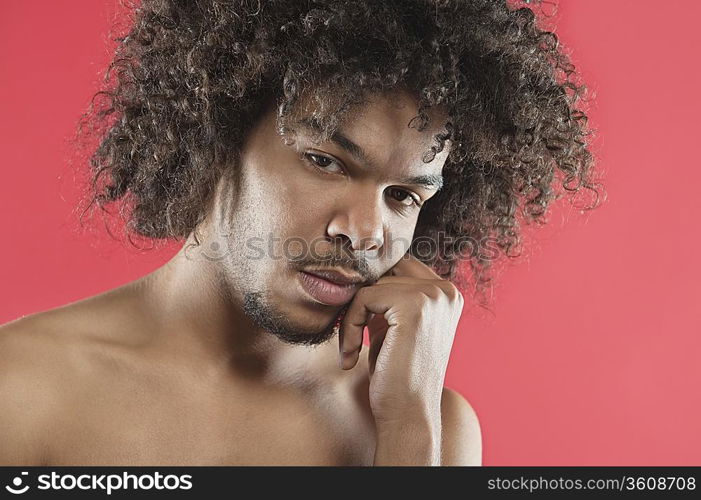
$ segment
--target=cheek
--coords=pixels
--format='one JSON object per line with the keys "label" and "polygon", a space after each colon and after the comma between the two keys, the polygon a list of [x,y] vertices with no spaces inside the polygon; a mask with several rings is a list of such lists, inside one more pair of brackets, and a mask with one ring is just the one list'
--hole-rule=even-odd
{"label": "cheek", "polygon": [[386,248],[387,256],[390,261],[398,261],[410,248],[414,231],[413,227],[407,228],[393,228],[387,232],[386,241]]}
{"label": "cheek", "polygon": [[290,222],[290,216],[298,209],[297,205],[302,204],[303,198],[297,193],[296,180],[282,176],[266,169],[259,169],[248,181],[244,188],[248,199],[247,211],[250,218],[263,223],[267,226],[277,226],[286,227]]}

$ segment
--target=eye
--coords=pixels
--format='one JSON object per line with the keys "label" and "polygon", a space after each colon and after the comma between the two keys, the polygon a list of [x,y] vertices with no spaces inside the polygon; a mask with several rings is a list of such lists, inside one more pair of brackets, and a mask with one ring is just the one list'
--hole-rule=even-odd
{"label": "eye", "polygon": [[343,170],[340,166],[338,162],[334,159],[330,157],[316,153],[307,152],[303,154],[303,158],[314,166],[315,166],[326,172],[330,173],[333,171],[332,166],[335,165],[337,166],[337,173],[343,173]]}
{"label": "eye", "polygon": [[405,190],[396,188],[390,188],[389,192],[391,193],[390,195],[397,201],[406,206],[410,206],[414,205],[420,208],[422,205],[420,198]]}

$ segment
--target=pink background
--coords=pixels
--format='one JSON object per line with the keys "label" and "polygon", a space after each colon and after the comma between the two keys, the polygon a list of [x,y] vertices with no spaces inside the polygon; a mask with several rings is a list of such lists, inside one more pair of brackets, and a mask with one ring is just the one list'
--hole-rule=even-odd
{"label": "pink background", "polygon": [[[701,465],[701,332],[699,236],[701,165],[698,159],[701,75],[699,64],[701,3],[694,1],[591,0],[561,3],[557,17],[558,34],[597,97],[589,114],[600,135],[594,150],[605,173],[609,202],[585,217],[561,204],[553,213],[550,228],[528,233],[528,256],[503,268],[495,294],[492,315],[466,307],[454,346],[446,384],[468,397],[481,419],[485,465]],[[0,5],[0,140],[1,151],[0,216],[4,237],[0,252],[0,323],[96,294],[137,278],[164,262],[176,249],[141,254],[112,242],[98,224],[92,232],[81,232],[72,211],[77,194],[67,138],[97,85],[98,75],[109,59],[106,36],[116,1],[75,0],[60,2],[5,0]]]}

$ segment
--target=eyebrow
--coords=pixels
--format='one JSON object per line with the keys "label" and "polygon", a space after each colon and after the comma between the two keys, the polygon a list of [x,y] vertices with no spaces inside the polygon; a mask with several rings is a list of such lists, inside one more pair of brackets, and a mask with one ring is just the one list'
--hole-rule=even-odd
{"label": "eyebrow", "polygon": [[398,180],[402,183],[413,185],[418,185],[430,189],[440,190],[443,186],[443,179],[442,175],[432,174],[427,175],[414,176],[406,178]]}
{"label": "eyebrow", "polygon": [[[363,149],[340,131],[335,131],[329,139],[347,152],[358,162],[370,168],[374,168],[372,163],[368,158]],[[444,182],[443,176],[438,174],[429,174],[407,177],[399,179],[400,183],[424,187],[428,189],[440,190],[443,186]],[[306,118],[301,120],[301,124],[314,130],[319,130],[320,128],[315,120]]]}

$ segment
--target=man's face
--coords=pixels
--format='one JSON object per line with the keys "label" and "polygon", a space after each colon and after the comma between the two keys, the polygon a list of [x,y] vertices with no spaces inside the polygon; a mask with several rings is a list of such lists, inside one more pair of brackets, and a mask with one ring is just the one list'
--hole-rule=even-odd
{"label": "man's face", "polygon": [[241,157],[238,182],[218,191],[215,214],[215,239],[220,249],[215,264],[233,296],[240,300],[247,315],[256,324],[287,342],[314,345],[331,339],[335,320],[353,297],[329,299],[328,287],[315,295],[309,293],[309,278],[302,270],[332,269],[362,279],[361,286],[373,283],[397,263],[409,248],[422,204],[436,193],[442,170],[448,151],[448,146],[429,163],[423,163],[422,156],[435,144],[434,135],[444,130],[445,117],[436,110],[429,110],[432,119],[429,126],[421,132],[407,126],[417,112],[417,103],[410,94],[401,93],[388,97],[378,96],[349,116],[330,140],[314,144],[310,128],[297,124],[294,144],[287,146],[276,130],[275,111],[271,110],[261,118],[247,138]]}

